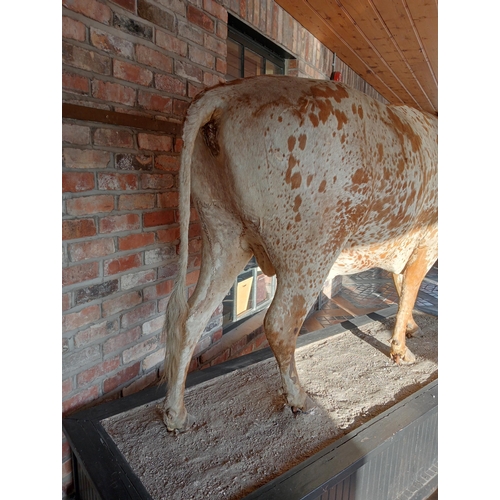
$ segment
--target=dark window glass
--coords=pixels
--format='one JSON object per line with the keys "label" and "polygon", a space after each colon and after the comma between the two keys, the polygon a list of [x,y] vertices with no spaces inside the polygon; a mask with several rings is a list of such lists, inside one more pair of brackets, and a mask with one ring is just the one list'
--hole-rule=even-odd
{"label": "dark window glass", "polygon": [[239,43],[229,38],[227,40],[227,73],[226,78],[229,82],[234,79],[240,78],[242,74],[242,62],[243,46]]}

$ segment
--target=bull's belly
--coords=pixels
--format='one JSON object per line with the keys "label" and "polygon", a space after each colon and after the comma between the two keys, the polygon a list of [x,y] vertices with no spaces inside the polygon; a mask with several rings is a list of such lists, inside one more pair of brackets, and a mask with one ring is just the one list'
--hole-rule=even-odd
{"label": "bull's belly", "polygon": [[[347,275],[359,273],[374,268],[380,268],[393,273],[401,273],[406,265],[412,253],[422,240],[422,234],[416,234],[412,236],[406,235],[404,238],[392,240],[374,245],[364,246],[354,246],[343,250],[332,267],[329,274],[329,278],[339,275]],[[435,262],[434,251],[432,251],[430,257]],[[437,254],[437,243],[435,253]]]}

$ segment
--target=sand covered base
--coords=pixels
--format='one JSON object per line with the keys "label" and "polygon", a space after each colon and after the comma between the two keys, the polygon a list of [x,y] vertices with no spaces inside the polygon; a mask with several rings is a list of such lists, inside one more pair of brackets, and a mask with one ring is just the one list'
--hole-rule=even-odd
{"label": "sand covered base", "polygon": [[101,422],[154,500],[210,498],[239,499],[276,477],[437,378],[437,318],[424,314],[416,314],[415,319],[422,329],[423,335],[409,340],[408,345],[417,358],[413,365],[397,366],[387,357],[395,318],[369,324],[298,349],[295,354],[301,384],[318,405],[311,413],[294,416],[289,407],[285,406],[276,361],[272,358],[192,387],[186,391],[186,407],[197,419],[195,427],[187,433],[176,435],[168,433],[155,407],[162,401],[150,403]]}

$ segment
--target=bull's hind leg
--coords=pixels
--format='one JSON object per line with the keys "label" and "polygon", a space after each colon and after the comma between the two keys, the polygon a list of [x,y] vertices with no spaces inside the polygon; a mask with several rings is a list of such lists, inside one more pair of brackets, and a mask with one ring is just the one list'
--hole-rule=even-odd
{"label": "bull's hind leg", "polygon": [[298,283],[293,280],[288,280],[286,276],[281,276],[278,272],[277,281],[277,290],[271,305],[264,319],[264,327],[265,333],[278,364],[284,393],[287,403],[294,413],[301,412],[306,412],[314,407],[314,403],[308,396],[300,384],[295,363],[295,347],[297,337],[307,313],[314,303],[324,280],[324,276],[314,281],[301,277]]}
{"label": "bull's hind leg", "polygon": [[416,359],[406,345],[406,338],[407,328],[411,325],[412,313],[420,286],[425,276],[432,265],[433,262],[429,255],[428,247],[423,246],[416,249],[410,258],[402,274],[399,306],[393,335],[391,341],[391,358],[397,363],[411,363]]}
{"label": "bull's hind leg", "polygon": [[[199,340],[204,329],[215,309],[223,300],[237,276],[252,256],[250,251],[242,249],[240,237],[241,229],[239,225],[226,220],[223,228],[211,228],[205,219],[203,239],[202,259],[200,275],[194,292],[188,302],[189,310],[185,324],[179,351],[171,354],[178,357],[175,361],[178,365],[171,377],[167,382],[167,395],[163,404],[163,419],[169,431],[184,431],[194,423],[194,418],[187,413],[184,402],[184,395],[185,383],[190,363],[194,349]],[[221,215],[217,214],[218,218],[222,220]]]}
{"label": "bull's hind leg", "polygon": [[[406,338],[410,338],[414,336],[420,332],[420,328],[413,318],[413,315],[410,311],[410,315],[406,327]],[[392,275],[394,284],[399,297],[401,298],[402,289],[403,283],[403,274],[399,274],[393,273]]]}

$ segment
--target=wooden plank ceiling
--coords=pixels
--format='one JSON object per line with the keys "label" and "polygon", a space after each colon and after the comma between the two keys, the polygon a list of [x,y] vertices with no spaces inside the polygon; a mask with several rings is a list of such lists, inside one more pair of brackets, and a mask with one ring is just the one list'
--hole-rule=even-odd
{"label": "wooden plank ceiling", "polygon": [[277,3],[373,87],[392,104],[403,104],[435,114],[438,109],[438,13],[437,0],[276,0]]}

